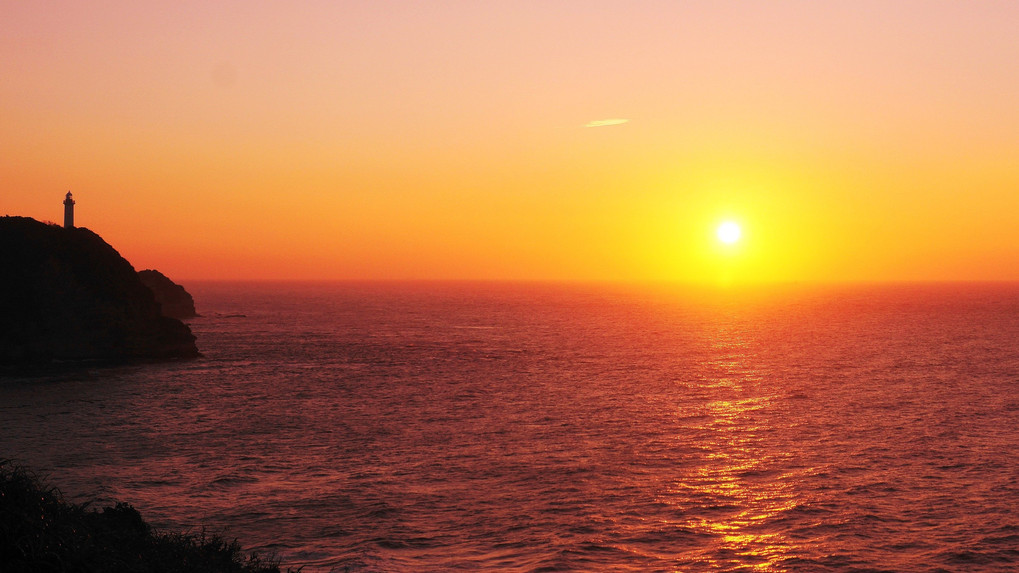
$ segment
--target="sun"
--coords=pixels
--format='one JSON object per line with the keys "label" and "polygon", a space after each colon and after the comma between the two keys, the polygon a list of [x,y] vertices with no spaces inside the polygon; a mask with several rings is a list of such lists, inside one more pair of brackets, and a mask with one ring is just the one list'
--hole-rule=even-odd
{"label": "sun", "polygon": [[725,221],[716,229],[716,234],[719,240],[727,244],[733,244],[740,240],[742,233],[739,225],[731,221]]}

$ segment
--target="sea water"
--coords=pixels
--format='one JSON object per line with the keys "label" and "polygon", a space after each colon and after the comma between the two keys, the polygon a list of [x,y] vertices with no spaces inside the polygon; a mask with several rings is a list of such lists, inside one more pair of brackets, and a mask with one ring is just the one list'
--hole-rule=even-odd
{"label": "sea water", "polygon": [[192,361],[110,368],[84,368],[0,382],[0,457],[12,458],[44,475],[71,500],[128,501],[157,527],[225,532],[249,549],[277,552],[285,564],[314,571],[1011,571],[1019,566],[1019,285],[922,285],[700,289],[665,286],[434,283],[264,284],[188,284],[203,317],[189,321],[205,358]]}

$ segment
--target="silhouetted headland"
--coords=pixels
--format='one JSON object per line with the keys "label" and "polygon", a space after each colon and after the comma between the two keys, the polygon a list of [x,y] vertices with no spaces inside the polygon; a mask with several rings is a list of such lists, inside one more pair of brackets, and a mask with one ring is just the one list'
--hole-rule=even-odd
{"label": "silhouetted headland", "polygon": [[184,287],[174,282],[157,270],[146,269],[138,272],[139,279],[155,294],[156,301],[160,304],[163,315],[173,318],[180,319],[193,318],[197,316],[193,298]]}
{"label": "silhouetted headland", "polygon": [[5,216],[0,218],[0,329],[0,364],[34,364],[61,361],[95,360],[112,361],[189,358],[199,356],[194,337],[187,325],[176,319],[164,316],[153,292],[144,284],[130,263],[99,236],[86,228],[66,227],[43,223],[30,218]]}
{"label": "silhouetted headland", "polygon": [[101,510],[89,508],[89,504],[66,503],[58,490],[46,486],[22,468],[0,458],[0,570],[11,573],[47,571],[101,571],[183,573],[280,573],[278,561],[245,554],[237,542],[213,535],[155,531],[132,506],[122,502]]}

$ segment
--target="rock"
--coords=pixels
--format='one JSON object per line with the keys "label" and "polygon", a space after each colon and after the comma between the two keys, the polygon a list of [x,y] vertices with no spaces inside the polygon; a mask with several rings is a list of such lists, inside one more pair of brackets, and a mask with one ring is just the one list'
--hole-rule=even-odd
{"label": "rock", "polygon": [[197,316],[193,298],[184,287],[174,282],[157,270],[143,270],[138,272],[138,278],[154,293],[156,301],[160,304],[163,316],[179,319],[192,318]]}
{"label": "rock", "polygon": [[186,324],[163,315],[152,291],[142,283],[131,264],[99,236],[86,228],[66,228],[42,223],[30,218],[0,216],[0,363],[10,364],[78,360],[123,360],[188,358],[199,355],[193,335]]}

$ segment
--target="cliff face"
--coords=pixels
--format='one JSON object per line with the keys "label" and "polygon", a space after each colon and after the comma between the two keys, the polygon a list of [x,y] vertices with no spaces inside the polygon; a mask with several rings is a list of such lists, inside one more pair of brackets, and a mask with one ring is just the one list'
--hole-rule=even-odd
{"label": "cliff face", "polygon": [[21,217],[0,217],[0,363],[38,362],[93,359],[113,360],[183,358],[198,356],[195,339],[189,328],[178,320],[163,316],[153,294],[139,279],[133,267],[99,236],[85,228],[64,228]]}
{"label": "cliff face", "polygon": [[161,307],[163,316],[179,319],[192,318],[197,316],[193,298],[184,287],[174,282],[157,270],[143,270],[138,272],[138,277],[153,293],[157,302]]}

